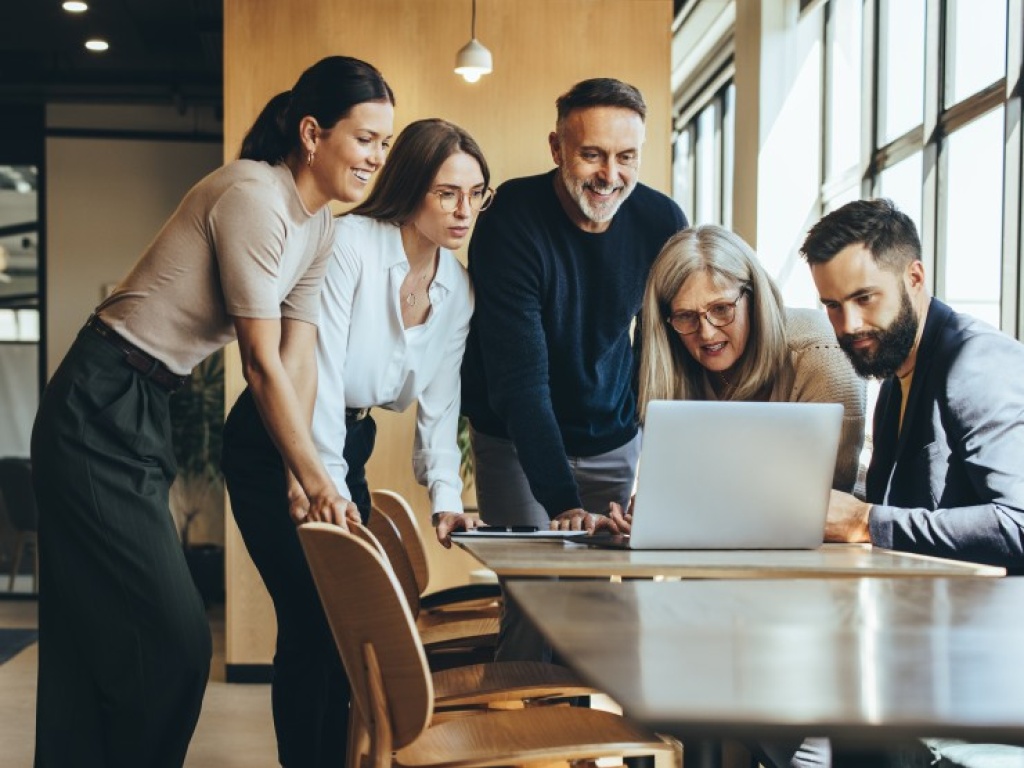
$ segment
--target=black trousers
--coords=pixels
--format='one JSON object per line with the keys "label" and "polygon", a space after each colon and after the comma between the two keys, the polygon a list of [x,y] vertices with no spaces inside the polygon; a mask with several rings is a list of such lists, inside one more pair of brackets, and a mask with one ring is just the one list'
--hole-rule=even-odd
{"label": "black trousers", "polygon": [[190,576],[168,506],[168,492],[176,471],[171,442],[167,392],[125,365],[120,353],[89,329],[83,329],[44,392],[33,430],[31,453],[39,514],[40,594],[39,599],[39,660],[35,768],[181,766],[199,715],[211,657],[210,632],[203,605]]}
{"label": "black trousers", "polygon": [[[232,409],[225,424],[222,463],[232,511],[247,548],[269,592],[275,608],[278,630],[273,664],[272,705],[280,764],[286,768],[335,768],[343,764],[346,753],[350,688],[288,509],[284,464],[260,417],[250,390],[245,390]],[[348,423],[344,455],[350,468],[346,480],[365,523],[371,503],[364,468],[373,448],[377,427],[370,416]]]}

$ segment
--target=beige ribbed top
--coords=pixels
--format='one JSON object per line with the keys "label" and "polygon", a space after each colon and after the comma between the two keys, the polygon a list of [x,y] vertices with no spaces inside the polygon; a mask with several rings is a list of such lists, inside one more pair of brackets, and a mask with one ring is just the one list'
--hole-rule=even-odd
{"label": "beige ribbed top", "polygon": [[311,214],[303,205],[288,167],[249,160],[236,160],[210,173],[193,187],[116,290],[96,310],[102,319],[128,340],[160,360],[176,373],[188,374],[195,365],[236,337],[232,317],[267,319],[286,317],[317,324],[319,316],[319,294],[332,240],[332,217],[327,207]]}

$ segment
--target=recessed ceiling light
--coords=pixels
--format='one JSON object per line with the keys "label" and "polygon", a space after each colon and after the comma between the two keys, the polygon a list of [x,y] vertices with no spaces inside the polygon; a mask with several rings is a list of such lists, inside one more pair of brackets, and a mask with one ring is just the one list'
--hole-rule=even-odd
{"label": "recessed ceiling light", "polygon": [[88,4],[77,0],[67,0],[62,4],[62,8],[69,13],[81,13],[88,10]]}
{"label": "recessed ceiling light", "polygon": [[91,39],[86,41],[85,46],[88,50],[93,51],[100,52],[108,50],[109,46],[108,41],[101,39]]}

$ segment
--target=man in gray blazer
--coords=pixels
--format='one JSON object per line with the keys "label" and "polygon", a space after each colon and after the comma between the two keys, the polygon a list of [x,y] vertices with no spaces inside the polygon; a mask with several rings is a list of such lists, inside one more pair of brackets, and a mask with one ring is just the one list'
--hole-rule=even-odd
{"label": "man in gray blazer", "polygon": [[[825,530],[825,541],[866,542],[892,549],[1004,566],[1011,573],[1024,573],[1024,345],[987,324],[957,312],[931,296],[926,284],[919,237],[913,222],[886,199],[854,201],[825,216],[809,232],[801,249],[838,339],[859,374],[883,380],[874,413],[873,445],[864,501],[844,492],[832,491]],[[836,764],[941,765],[990,765],[994,756],[1022,761],[1024,749],[1005,745],[974,744],[951,739],[922,739],[920,743],[907,742],[884,753],[835,753]],[[806,740],[793,759],[771,760],[775,766],[832,765],[828,741]]]}
{"label": "man in gray blazer", "polygon": [[1004,566],[1011,572],[1024,572],[1024,345],[986,324],[956,311],[928,294],[918,234],[912,221],[888,200],[854,201],[827,215],[810,230],[801,249],[842,348],[862,376],[884,379],[874,413],[873,451],[866,482],[866,502],[845,493],[832,491],[825,535],[827,541],[859,541],[904,551]]}

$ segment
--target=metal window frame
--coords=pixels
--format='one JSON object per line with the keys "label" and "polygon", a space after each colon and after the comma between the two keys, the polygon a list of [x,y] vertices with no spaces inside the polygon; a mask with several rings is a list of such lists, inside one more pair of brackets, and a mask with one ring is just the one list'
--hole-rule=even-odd
{"label": "metal window frame", "polygon": [[[687,213],[691,216],[695,215],[702,174],[706,172],[697,161],[700,144],[708,138],[703,136],[700,127],[700,118],[707,108],[716,107],[713,134],[709,139],[713,142],[712,215],[714,220],[731,227],[732,200],[726,200],[725,196],[730,193],[735,180],[726,181],[725,173],[734,173],[735,166],[732,157],[728,162],[725,156],[724,125],[728,108],[726,94],[730,87],[734,87],[735,67],[731,59],[721,65],[689,101],[678,110],[674,120],[673,147],[675,152],[675,140],[683,131],[691,131],[689,172],[691,188],[693,192],[692,210]],[[729,220],[725,220],[728,212]]]}
{"label": "metal window frame", "polygon": [[[922,152],[922,256],[932,291],[942,299],[946,296],[945,274],[947,245],[943,223],[949,214],[947,137],[1000,106],[1004,111],[1003,219],[1000,298],[1001,327],[1024,340],[1024,152],[1022,100],[1024,96],[1024,5],[1018,0],[1007,0],[1007,51],[1005,76],[956,103],[946,104],[952,92],[946,81],[948,66],[953,50],[948,28],[953,0],[925,0],[924,113],[922,123],[890,142],[880,145],[881,127],[884,123],[884,85],[887,67],[880,0],[862,0],[862,75],[865,108],[862,113],[862,162],[858,170],[850,169],[826,178],[828,143],[824,141],[821,163],[821,206],[851,186],[857,173],[861,175],[861,193],[865,198],[876,195],[881,173],[917,152]],[[827,89],[831,83],[829,59],[831,2],[824,13],[823,87]],[[823,100],[822,131],[831,130],[827,94]]]}

